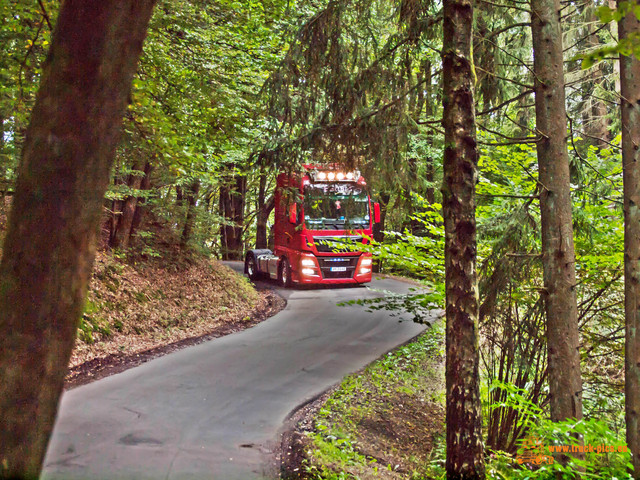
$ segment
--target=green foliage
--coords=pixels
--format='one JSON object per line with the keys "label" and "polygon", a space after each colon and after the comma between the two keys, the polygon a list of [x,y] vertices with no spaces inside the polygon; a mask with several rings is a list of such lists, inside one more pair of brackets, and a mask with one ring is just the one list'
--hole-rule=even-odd
{"label": "green foliage", "polygon": [[[411,218],[419,227],[415,229],[421,234],[410,233],[408,229],[403,232],[385,232],[385,240],[381,244],[370,238],[368,245],[357,245],[358,250],[371,252],[380,264],[384,266],[384,271],[408,276],[422,281],[424,288],[411,288],[409,294],[401,294],[385,291],[381,298],[353,300],[342,304],[347,305],[352,304],[365,305],[371,310],[385,309],[395,315],[400,315],[405,312],[411,314],[416,323],[429,323],[433,318],[433,310],[440,310],[444,303],[444,232],[440,204],[431,204],[414,192],[413,197],[417,205],[416,211]],[[352,245],[344,245],[354,249]]]}
{"label": "green foliage", "polygon": [[[562,446],[581,445],[592,446],[595,451],[586,453],[585,460],[570,456],[568,462],[564,464],[557,460],[550,464],[544,464],[540,466],[518,465],[513,457],[503,452],[496,452],[490,455],[487,464],[487,477],[514,480],[551,480],[559,478],[568,479],[578,478],[578,472],[582,471],[580,478],[609,479],[632,479],[628,469],[631,467],[630,454],[627,450],[623,435],[613,432],[606,423],[598,419],[590,419],[577,422],[568,421],[555,423],[543,419],[531,430],[530,434],[541,440],[550,456],[548,446]],[[626,451],[604,452],[604,446],[619,448]],[[577,441],[576,434],[580,437],[581,441]]]}
{"label": "green foliage", "polygon": [[[627,37],[618,39],[617,42],[600,48],[578,57],[582,59],[582,68],[585,69],[591,68],[596,63],[608,57],[615,55],[633,56],[640,60],[640,32],[630,32]],[[611,22],[619,22],[628,15],[633,15],[640,21],[640,7],[635,2],[627,1],[618,2],[616,9],[606,5],[602,5],[597,8],[597,15],[599,19],[603,24],[607,24]]]}
{"label": "green foliage", "polygon": [[102,318],[99,314],[102,308],[99,304],[93,301],[89,300],[86,303],[83,315],[81,317],[77,333],[79,339],[85,343],[90,344],[94,343],[93,334],[99,334],[104,337],[107,337],[111,335],[111,330],[107,321]]}
{"label": "green foliage", "polygon": [[[605,419],[592,417],[578,421],[553,422],[548,419],[546,411],[530,400],[528,390],[515,387],[513,384],[494,382],[490,390],[498,389],[504,392],[504,401],[499,404],[485,404],[486,414],[490,416],[492,411],[505,407],[511,408],[522,417],[525,428],[523,438],[539,440],[544,448],[545,455],[553,456],[549,448],[577,445],[593,446],[593,452],[587,452],[584,459],[570,457],[569,462],[564,464],[557,459],[550,464],[537,465],[530,463],[519,464],[516,457],[525,453],[520,440],[517,455],[511,454],[501,451],[491,451],[488,456],[487,473],[488,478],[532,480],[550,480],[558,478],[577,478],[576,472],[583,470],[582,478],[613,479],[631,479],[627,469],[630,464],[630,455],[626,450],[624,438],[624,430],[613,430]],[[605,452],[603,446],[621,447],[625,452]]]}
{"label": "green foliage", "polygon": [[41,65],[51,39],[51,26],[55,21],[59,2],[48,0],[37,2],[17,0],[15,1],[0,1],[0,192],[12,191],[15,171],[31,109],[33,106],[41,72]]}

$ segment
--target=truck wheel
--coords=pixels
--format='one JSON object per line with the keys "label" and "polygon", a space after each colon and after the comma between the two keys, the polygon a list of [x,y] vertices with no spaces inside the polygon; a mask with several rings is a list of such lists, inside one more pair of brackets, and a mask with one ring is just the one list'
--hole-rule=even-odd
{"label": "truck wheel", "polygon": [[288,260],[284,257],[280,264],[280,272],[279,277],[280,285],[285,288],[289,288],[291,285],[291,269]]}
{"label": "truck wheel", "polygon": [[253,281],[258,280],[261,276],[258,269],[255,258],[253,254],[248,254],[245,259],[245,270],[249,278]]}

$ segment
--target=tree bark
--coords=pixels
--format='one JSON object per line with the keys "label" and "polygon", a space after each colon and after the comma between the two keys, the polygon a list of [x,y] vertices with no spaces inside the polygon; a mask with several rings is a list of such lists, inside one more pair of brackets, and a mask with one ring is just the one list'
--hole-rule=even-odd
{"label": "tree bark", "polygon": [[[138,195],[129,195],[122,203],[121,213],[119,216],[110,240],[110,248],[121,248],[126,249],[128,246],[134,217],[137,207],[138,199]],[[130,174],[126,185],[132,190],[140,190],[141,188],[144,176],[137,174]],[[132,170],[141,171],[145,168],[143,163],[139,161],[134,166]]]}
{"label": "tree bark", "polygon": [[266,194],[267,178],[267,174],[263,166],[261,170],[259,181],[259,188],[256,209],[257,207],[256,224],[256,243],[255,245],[257,249],[263,249],[267,248],[268,242],[267,224],[268,218],[275,205],[275,198],[272,194],[268,200]]}
{"label": "tree bark", "polygon": [[485,475],[479,383],[478,323],[479,305],[476,265],[475,185],[477,181],[477,154],[471,47],[472,36],[473,6],[471,0],[445,0],[443,6],[443,124],[445,132],[444,173],[442,190],[445,231],[446,313],[446,470],[448,479],[484,479]]}
{"label": "tree bark", "polygon": [[[147,208],[146,201],[147,203],[147,197],[143,196],[137,199],[136,207],[131,226],[129,235],[130,239],[134,237],[141,223]],[[151,176],[153,169],[153,165],[151,162],[147,162],[144,169],[145,174],[140,185],[140,190],[147,191],[151,189]]]}
{"label": "tree bark", "polygon": [[188,189],[186,197],[187,203],[187,212],[184,226],[181,237],[180,248],[185,249],[191,239],[196,217],[196,207],[197,199],[200,187],[200,182],[196,179]]}
{"label": "tree bark", "polygon": [[275,197],[272,195],[260,209],[257,216],[256,246],[257,249],[262,249],[267,248],[268,242],[267,221],[269,216],[275,205]]}
{"label": "tree bark", "polygon": [[[640,62],[634,56],[620,56],[621,88],[622,156],[623,170],[625,235],[624,246],[626,343],[625,348],[625,398],[626,440],[632,454],[634,480],[640,479],[640,423],[638,417],[640,413],[640,149]],[[625,38],[629,33],[640,31],[640,23],[632,12],[619,22],[619,38]]]}
{"label": "tree bark", "polygon": [[242,237],[244,218],[244,213],[246,186],[246,176],[235,174],[231,180],[230,185],[222,185],[220,189],[220,201],[221,215],[225,218],[226,222],[221,228],[221,239],[222,259],[227,260],[241,260],[243,253],[243,247]]}
{"label": "tree bark", "polygon": [[546,311],[550,409],[552,421],[582,418],[582,384],[580,370],[579,339],[577,315],[575,261],[571,205],[569,159],[567,148],[567,126],[565,104],[562,37],[560,22],[560,0],[532,0],[531,7],[532,34],[534,54],[536,126],[542,138],[537,143],[537,153],[539,169],[542,246],[542,256]]}
{"label": "tree bark", "polygon": [[92,267],[103,198],[108,182],[128,95],[154,3],[150,0],[66,0],[62,5],[21,157],[14,201],[8,224],[0,270],[0,441],[0,478],[38,478],[53,425]]}

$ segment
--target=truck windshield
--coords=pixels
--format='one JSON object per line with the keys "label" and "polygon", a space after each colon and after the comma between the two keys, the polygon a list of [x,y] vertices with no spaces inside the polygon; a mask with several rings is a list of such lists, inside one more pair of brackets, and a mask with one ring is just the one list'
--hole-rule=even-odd
{"label": "truck windshield", "polygon": [[318,183],[305,186],[304,193],[304,208],[305,222],[310,229],[322,229],[327,228],[338,229],[367,228],[370,223],[369,201],[367,193],[359,186],[346,183]]}

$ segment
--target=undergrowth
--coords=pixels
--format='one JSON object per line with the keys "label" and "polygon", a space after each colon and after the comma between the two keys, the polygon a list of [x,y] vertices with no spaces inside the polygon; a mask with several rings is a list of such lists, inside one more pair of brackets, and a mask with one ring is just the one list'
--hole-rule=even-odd
{"label": "undergrowth", "polygon": [[[306,478],[332,480],[362,478],[396,478],[427,479],[440,468],[431,463],[442,442],[437,433],[432,439],[423,437],[443,430],[444,412],[444,398],[442,362],[443,348],[443,326],[439,321],[413,342],[391,352],[369,366],[361,373],[348,376],[331,395],[319,411],[315,420],[314,431],[308,434],[310,447],[306,453],[306,462],[303,466]],[[425,412],[424,420],[436,423],[407,425],[408,417],[403,417],[402,412],[410,413],[415,409]]]}

